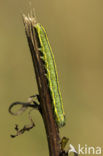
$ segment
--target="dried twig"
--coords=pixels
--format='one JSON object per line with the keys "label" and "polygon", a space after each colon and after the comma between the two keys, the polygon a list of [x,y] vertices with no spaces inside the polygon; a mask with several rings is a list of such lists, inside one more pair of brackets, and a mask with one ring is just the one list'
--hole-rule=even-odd
{"label": "dried twig", "polygon": [[[48,83],[47,79],[45,75],[46,74],[43,62],[40,57],[41,55],[39,49],[40,47],[37,34],[36,33],[34,27],[34,25],[36,22],[35,18],[30,16],[26,17],[27,16],[23,15],[23,20],[25,28],[25,30],[29,46],[32,58],[33,64],[37,82],[38,87],[39,95],[31,96],[31,98],[36,96],[38,100],[40,103],[40,105],[34,101],[23,103],[25,102],[16,102],[12,104],[11,105],[9,108],[9,112],[13,115],[17,115],[25,111],[28,107],[32,107],[34,109],[40,110],[39,111],[42,116],[44,123],[45,126],[48,143],[49,149],[49,155],[52,156],[68,156],[68,150],[67,152],[64,150],[67,143],[69,139],[65,137],[64,136],[62,140],[60,140],[59,131],[59,129],[54,118],[53,110],[52,105],[52,100],[50,95],[50,91],[48,87]],[[28,131],[34,127],[35,125],[31,117],[30,116],[30,111],[29,113],[29,118],[31,122],[31,125],[26,125],[21,129],[18,128],[18,125],[16,125],[15,130],[18,132],[14,135],[11,135],[11,137],[15,137],[19,135],[25,133],[23,132]],[[19,111],[15,113],[11,111],[12,107],[16,106],[14,105],[19,105],[23,106],[19,109]],[[78,156],[73,147],[73,150],[71,149],[72,153],[73,151],[76,156]],[[34,104],[31,104],[32,103]]]}
{"label": "dried twig", "polygon": [[42,115],[46,131],[47,137],[49,148],[49,152],[50,156],[59,156],[61,152],[60,144],[59,131],[59,130],[54,119],[52,108],[51,101],[50,93],[48,89],[48,85],[46,76],[45,75],[45,71],[43,63],[40,58],[40,55],[38,41],[35,31],[33,28],[33,24],[36,22],[34,17],[27,17],[24,15],[23,14],[23,18],[25,29],[26,35],[27,37],[30,50],[34,67],[38,88],[39,93],[40,97],[40,104],[42,112]]}

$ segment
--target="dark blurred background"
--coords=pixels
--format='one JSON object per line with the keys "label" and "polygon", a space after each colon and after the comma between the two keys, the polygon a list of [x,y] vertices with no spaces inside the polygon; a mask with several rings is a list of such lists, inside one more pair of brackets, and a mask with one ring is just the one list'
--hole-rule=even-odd
{"label": "dark blurred background", "polygon": [[70,138],[70,143],[77,148],[78,144],[92,146],[99,146],[103,147],[103,1],[101,0],[54,0],[50,1],[46,0],[17,0],[19,1],[11,0],[1,0],[0,3],[0,102],[1,106],[0,111],[0,155],[3,156],[41,156],[48,156],[48,149],[46,139],[45,131],[42,120],[38,112],[32,112],[33,119],[36,123],[36,127],[28,133],[28,132],[14,139],[10,138],[10,134],[15,134],[14,127],[15,123],[18,123],[21,127],[25,124],[29,123],[26,113],[18,117],[11,116],[8,112],[8,108],[11,103],[15,101],[26,101],[30,95],[37,93],[37,87],[30,54],[24,30],[21,13],[27,14],[33,8],[35,8],[37,19],[45,28],[47,31],[50,42],[54,53],[58,71],[60,84],[61,88],[66,116],[66,126],[61,129],[61,136],[66,136]]}

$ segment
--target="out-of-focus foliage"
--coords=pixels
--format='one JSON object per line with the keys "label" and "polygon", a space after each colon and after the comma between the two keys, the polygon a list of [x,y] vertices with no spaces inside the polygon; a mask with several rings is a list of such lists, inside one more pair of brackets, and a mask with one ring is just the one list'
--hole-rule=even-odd
{"label": "out-of-focus foliage", "polygon": [[22,127],[26,123],[28,123],[27,114],[16,117],[9,115],[8,110],[9,104],[17,100],[26,101],[29,96],[37,93],[37,88],[30,54],[23,26],[21,14],[30,12],[31,8],[35,8],[37,19],[46,29],[55,57],[57,65],[59,76],[61,89],[63,98],[67,121],[66,126],[61,129],[61,135],[64,135],[70,138],[70,141],[76,148],[78,144],[84,145],[86,144],[92,146],[103,146],[103,81],[103,4],[102,0],[54,0],[50,1],[46,0],[31,0],[31,2],[26,1],[4,0],[0,1],[0,107],[0,155],[3,156],[37,156],[41,155],[44,156],[48,155],[48,151],[44,127],[39,113],[35,111],[31,113],[36,124],[36,127],[28,133],[28,132],[14,139],[10,139],[10,134],[15,133],[13,129],[16,122]]}

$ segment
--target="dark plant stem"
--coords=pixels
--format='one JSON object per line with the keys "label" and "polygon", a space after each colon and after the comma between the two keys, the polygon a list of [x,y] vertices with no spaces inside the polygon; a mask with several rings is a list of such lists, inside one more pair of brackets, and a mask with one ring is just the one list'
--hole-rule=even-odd
{"label": "dark plant stem", "polygon": [[47,138],[48,142],[49,150],[49,155],[52,156],[60,156],[61,150],[60,145],[59,128],[58,128],[54,119],[52,108],[52,103],[49,90],[48,88],[48,84],[47,79],[45,75],[45,69],[42,60],[40,58],[39,43],[37,35],[33,26],[36,22],[34,17],[26,17],[24,14],[23,16],[23,20],[25,28],[25,30],[29,46],[32,58],[34,68],[37,82],[39,94],[40,96],[40,106],[42,111],[42,115],[46,131]]}

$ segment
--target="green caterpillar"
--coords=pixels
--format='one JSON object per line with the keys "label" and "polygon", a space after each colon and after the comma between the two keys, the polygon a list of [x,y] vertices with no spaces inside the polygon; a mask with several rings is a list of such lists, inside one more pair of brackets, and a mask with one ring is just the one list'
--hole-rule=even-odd
{"label": "green caterpillar", "polygon": [[46,32],[44,28],[41,24],[37,23],[34,26],[34,28],[38,36],[41,48],[40,49],[42,53],[41,60],[42,58],[45,64],[45,68],[47,72],[47,74],[46,74],[49,84],[50,93],[52,98],[53,107],[55,119],[57,124],[59,128],[64,126],[65,124],[65,116],[63,106],[62,99],[60,91],[58,77],[56,69],[56,66],[53,53],[49,42],[48,39]]}

